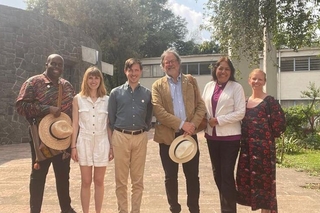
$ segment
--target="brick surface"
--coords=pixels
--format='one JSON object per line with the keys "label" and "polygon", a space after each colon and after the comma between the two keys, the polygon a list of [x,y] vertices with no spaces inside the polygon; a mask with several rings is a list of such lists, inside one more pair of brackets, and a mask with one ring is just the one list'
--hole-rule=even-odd
{"label": "brick surface", "polygon": [[[0,213],[25,213],[29,212],[29,195],[28,188],[31,165],[29,144],[15,144],[11,145],[0,146]],[[277,190],[279,213],[316,213],[320,212],[320,191],[304,187],[309,183],[320,183],[320,177],[310,177],[306,173],[293,170],[295,169],[277,168]],[[148,133],[150,139],[148,145],[148,150],[144,180],[145,186],[141,209],[141,213],[164,213],[169,212],[164,187],[164,175],[161,164],[158,151],[158,144],[152,141],[153,130]],[[211,213],[220,212],[218,191],[214,182],[210,161],[205,140],[203,137],[203,133],[199,133],[200,155],[200,182],[201,186],[200,203],[201,213]],[[105,195],[103,207],[103,212],[110,213],[116,213],[117,209],[115,193],[114,174],[114,166],[112,161],[107,168],[105,180]],[[52,168],[50,168],[47,179],[42,210],[43,213],[60,213],[55,187],[55,180],[53,174]],[[70,178],[72,205],[77,212],[81,212],[80,193],[80,173],[78,163],[71,162],[71,171]],[[185,180],[180,166],[179,175],[179,200],[182,207],[182,213],[189,213],[186,203]],[[251,212],[250,208],[238,205],[238,213],[244,213]],[[94,212],[94,204],[92,200],[91,205],[91,212]]]}

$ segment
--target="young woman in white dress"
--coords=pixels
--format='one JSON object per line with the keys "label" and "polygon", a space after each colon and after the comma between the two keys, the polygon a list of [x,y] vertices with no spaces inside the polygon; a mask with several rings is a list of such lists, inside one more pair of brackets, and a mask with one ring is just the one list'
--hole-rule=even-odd
{"label": "young woman in white dress", "polygon": [[73,132],[71,146],[71,156],[74,161],[79,163],[81,172],[81,190],[80,194],[83,213],[89,213],[90,199],[91,183],[94,182],[94,190],[95,212],[100,213],[102,208],[102,204],[104,195],[104,179],[107,165],[113,158],[113,152],[109,142],[108,133],[108,114],[107,110],[108,106],[108,99],[107,92],[103,80],[103,76],[100,70],[97,67],[93,66],[87,69],[84,75],[80,93],[75,96],[73,100],[73,107],[72,111],[73,121]]}

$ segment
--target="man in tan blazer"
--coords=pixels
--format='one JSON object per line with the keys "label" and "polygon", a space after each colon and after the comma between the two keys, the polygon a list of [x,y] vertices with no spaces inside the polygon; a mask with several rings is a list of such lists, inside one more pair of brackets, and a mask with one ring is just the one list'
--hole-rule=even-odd
{"label": "man in tan blazer", "polygon": [[[182,74],[181,69],[181,58],[175,50],[170,48],[161,55],[161,66],[166,75],[155,82],[152,86],[152,101],[154,112],[156,119],[154,141],[159,143],[161,161],[165,174],[165,185],[168,202],[172,213],[179,213],[181,210],[181,206],[178,201],[178,164],[171,160],[169,156],[169,149],[170,145],[175,138],[181,135],[189,135],[193,137],[198,144],[196,132],[197,128],[201,122],[206,113],[206,109],[203,100],[197,97],[201,97],[196,81],[193,77]],[[187,184],[187,203],[190,213],[200,213],[199,202],[200,187],[199,178],[199,148],[197,147],[198,151],[194,158],[187,162],[182,164]],[[193,78],[192,83],[189,77]]]}

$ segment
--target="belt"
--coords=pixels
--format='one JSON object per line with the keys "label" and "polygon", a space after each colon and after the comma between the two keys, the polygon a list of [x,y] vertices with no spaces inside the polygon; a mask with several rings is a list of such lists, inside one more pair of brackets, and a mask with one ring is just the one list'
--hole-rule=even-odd
{"label": "belt", "polygon": [[179,131],[175,132],[175,135],[176,137],[184,134],[184,132],[181,128]]}
{"label": "belt", "polygon": [[142,133],[146,130],[143,129],[137,130],[125,130],[120,128],[114,127],[114,129],[120,132],[127,134],[133,135],[137,135]]}

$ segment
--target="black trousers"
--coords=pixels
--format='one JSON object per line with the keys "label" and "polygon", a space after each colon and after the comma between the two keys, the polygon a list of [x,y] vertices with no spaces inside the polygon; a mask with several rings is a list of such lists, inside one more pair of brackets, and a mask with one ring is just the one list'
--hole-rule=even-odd
{"label": "black trousers", "polygon": [[69,193],[69,183],[70,161],[70,157],[66,158],[67,159],[62,159],[62,154],[57,155],[52,158],[39,162],[40,169],[36,171],[33,167],[36,157],[34,149],[33,143],[31,140],[30,142],[32,158],[32,171],[30,177],[29,192],[30,190],[30,213],[40,213],[42,204],[45,185],[47,173],[50,166],[52,163],[56,181],[56,188],[58,196],[60,207],[62,212],[71,210],[71,201]]}
{"label": "black trousers", "polygon": [[237,197],[235,182],[234,173],[235,165],[239,150],[240,142],[239,140],[233,141],[217,141],[207,140],[207,143],[211,160],[214,178],[219,191],[220,199],[221,213],[237,213],[236,204],[236,195]]}
{"label": "black trousers", "polygon": [[[173,213],[179,213],[181,210],[181,206],[178,201],[178,172],[179,164],[172,161],[169,155],[169,145],[159,144],[161,161],[165,174],[165,185],[167,197],[168,202],[170,206],[170,211]],[[186,163],[182,164],[184,174],[186,179],[187,195],[187,205],[189,209],[190,213],[200,213],[199,202],[200,187],[199,176],[199,159],[200,153],[198,147],[198,151],[193,159]],[[196,141],[198,145],[197,135],[192,136]],[[180,134],[176,134],[177,138]]]}

